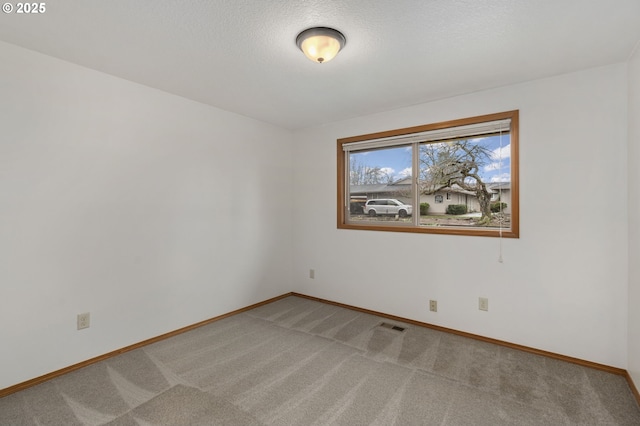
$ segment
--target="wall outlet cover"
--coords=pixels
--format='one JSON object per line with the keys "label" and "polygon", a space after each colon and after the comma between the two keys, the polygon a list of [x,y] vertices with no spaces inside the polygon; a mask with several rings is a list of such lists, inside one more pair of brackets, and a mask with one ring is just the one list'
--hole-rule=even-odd
{"label": "wall outlet cover", "polygon": [[77,329],[80,330],[85,329],[90,327],[90,314],[91,313],[87,312],[86,313],[82,313],[77,315]]}
{"label": "wall outlet cover", "polygon": [[479,310],[486,311],[488,311],[488,298],[479,297]]}

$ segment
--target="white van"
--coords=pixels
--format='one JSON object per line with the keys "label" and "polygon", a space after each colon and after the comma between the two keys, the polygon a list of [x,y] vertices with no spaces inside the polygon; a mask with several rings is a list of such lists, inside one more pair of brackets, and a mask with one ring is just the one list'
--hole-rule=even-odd
{"label": "white van", "polygon": [[377,215],[397,215],[401,217],[406,217],[412,215],[412,206],[403,203],[396,199],[369,199],[364,206],[364,214],[374,217]]}

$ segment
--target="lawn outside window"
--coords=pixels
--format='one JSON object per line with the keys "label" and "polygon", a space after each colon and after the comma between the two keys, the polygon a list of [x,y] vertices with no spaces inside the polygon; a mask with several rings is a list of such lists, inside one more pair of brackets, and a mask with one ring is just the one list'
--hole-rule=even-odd
{"label": "lawn outside window", "polygon": [[518,126],[518,110],[346,138],[337,140],[338,202],[338,228],[350,229],[519,238]]}

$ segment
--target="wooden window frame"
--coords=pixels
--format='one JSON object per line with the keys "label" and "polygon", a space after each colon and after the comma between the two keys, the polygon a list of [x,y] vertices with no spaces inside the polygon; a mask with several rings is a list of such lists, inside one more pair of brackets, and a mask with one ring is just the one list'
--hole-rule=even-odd
{"label": "wooden window frame", "polygon": [[[400,129],[343,138],[337,140],[337,228],[342,229],[417,233],[428,234],[440,234],[510,238],[519,238],[519,110],[504,112],[442,122]],[[496,228],[474,227],[418,226],[395,226],[382,223],[356,223],[347,221],[348,202],[346,202],[347,183],[345,174],[346,170],[345,162],[349,155],[343,148],[343,144],[401,136],[407,136],[428,131],[445,129],[506,119],[511,119],[510,132],[510,181],[511,199],[510,203],[511,219],[509,228],[500,229]],[[419,214],[419,205],[414,207],[414,214]]]}

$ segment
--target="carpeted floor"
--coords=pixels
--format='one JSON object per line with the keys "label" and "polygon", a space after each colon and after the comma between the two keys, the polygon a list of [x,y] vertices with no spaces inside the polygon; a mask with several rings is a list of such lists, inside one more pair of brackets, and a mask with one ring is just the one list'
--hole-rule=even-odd
{"label": "carpeted floor", "polygon": [[[112,358],[4,398],[0,399],[0,425],[317,425],[640,425],[640,410],[623,377],[511,349],[424,328],[390,321],[378,317],[292,296],[152,345]],[[379,326],[382,321],[407,327],[403,332]]]}

